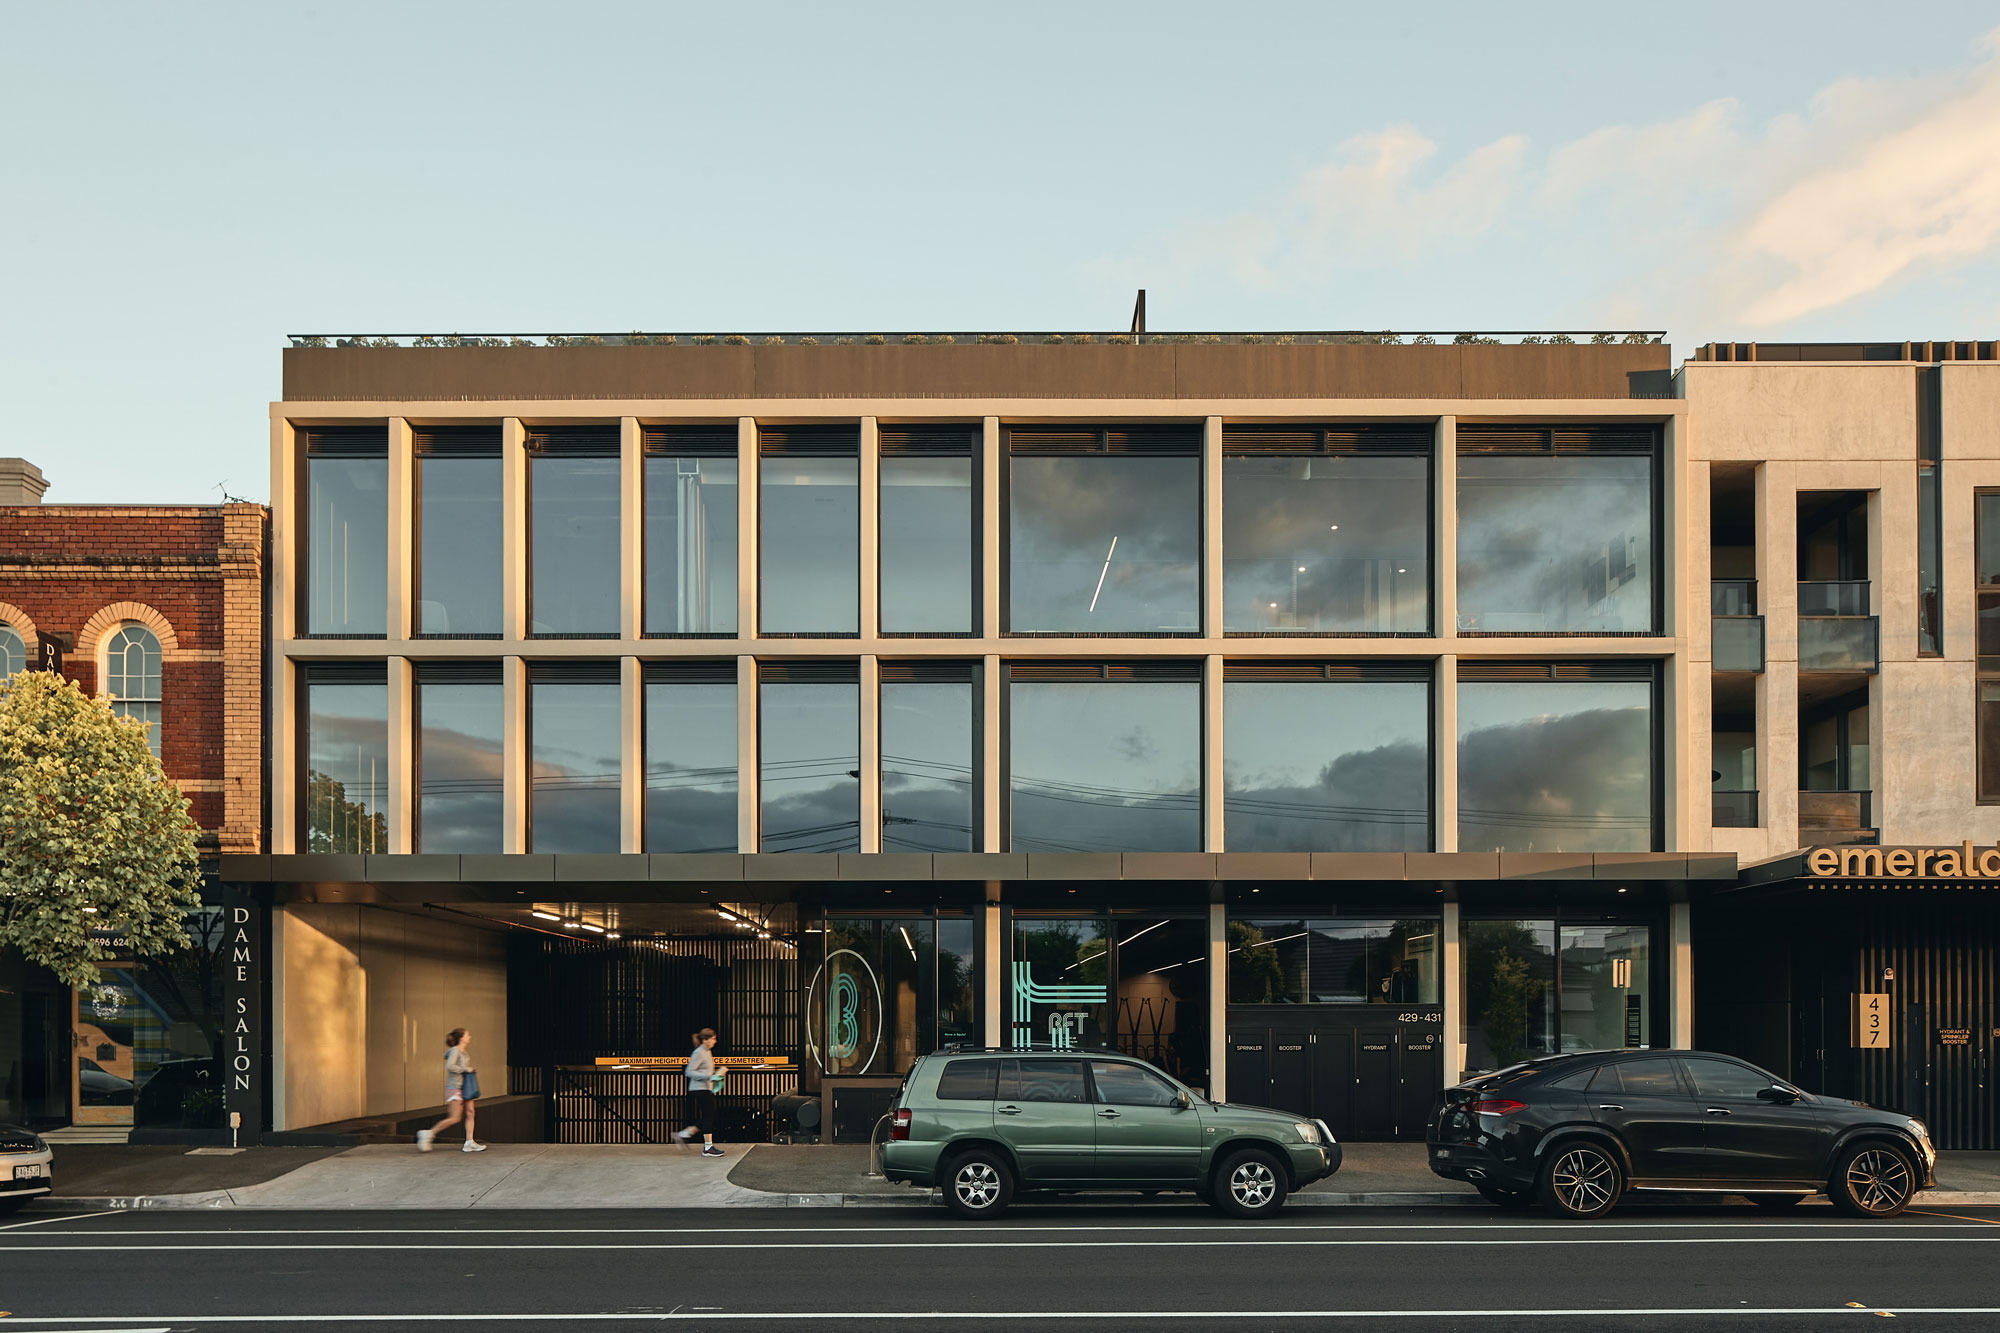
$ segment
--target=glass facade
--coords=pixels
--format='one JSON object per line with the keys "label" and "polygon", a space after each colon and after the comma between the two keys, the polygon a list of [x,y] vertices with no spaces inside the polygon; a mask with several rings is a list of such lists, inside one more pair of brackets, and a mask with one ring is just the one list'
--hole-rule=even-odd
{"label": "glass facade", "polygon": [[859,822],[859,693],[857,684],[822,682],[765,682],[760,684],[760,850],[767,852],[859,852]]}
{"label": "glass facade", "polygon": [[1461,974],[1465,1008],[1466,1069],[1498,1069],[1527,1058],[1564,1051],[1650,1048],[1654,1043],[1651,1004],[1653,981],[1650,927],[1633,924],[1562,924],[1547,919],[1469,920],[1462,923]]}
{"label": "glass facade", "polygon": [[1427,851],[1431,845],[1430,689],[1427,684],[1395,682],[1227,682],[1224,687],[1225,847],[1231,851]]}
{"label": "glass facade", "polygon": [[898,1075],[908,1072],[918,1055],[935,1050],[939,1044],[941,983],[959,989],[963,983],[956,973],[944,978],[936,942],[937,922],[924,916],[881,918],[834,915],[826,919],[824,963],[807,984],[808,1049],[824,1075]]}
{"label": "glass facade", "polygon": [[648,681],[645,686],[645,847],[651,853],[728,853],[738,851],[738,750],[737,689],[733,682]]}
{"label": "glass facade", "polygon": [[[1207,921],[1192,917],[1155,919],[1115,917],[1110,921],[1116,944],[1116,1050],[1147,1061],[1198,1089],[1209,1084]],[[1200,965],[1184,966],[1190,958],[1202,960]]]}
{"label": "glass facade", "polygon": [[417,587],[412,629],[418,634],[499,636],[504,628],[501,620],[503,551],[502,463],[496,452],[491,456],[434,455],[418,457]]}
{"label": "glass facade", "polygon": [[531,634],[615,636],[620,632],[620,459],[610,456],[531,455],[529,462],[529,545]]}
{"label": "glass facade", "polygon": [[645,586],[644,633],[656,635],[693,634],[733,634],[737,631],[738,461],[735,457],[647,455],[645,462],[644,498]]}
{"label": "glass facade", "polygon": [[970,682],[883,681],[880,687],[881,787],[884,852],[973,851],[978,782],[974,759],[974,685]]}
{"label": "glass facade", "polygon": [[1193,634],[1199,631],[1200,460],[1196,457],[1095,456],[1015,456],[1010,461],[1008,576],[1008,629],[1013,632],[1101,634]]}
{"label": "glass facade", "polygon": [[1423,457],[1311,456],[1237,456],[1223,459],[1223,619],[1228,632],[1373,633],[1422,633],[1430,629],[1430,527],[1429,460]]}
{"label": "glass facade", "polygon": [[305,772],[299,789],[303,808],[304,850],[311,853],[385,854],[389,851],[387,687],[382,678],[370,681],[318,679],[308,667],[303,693]]}
{"label": "glass facade", "polygon": [[531,763],[529,798],[530,851],[545,853],[616,853],[621,849],[620,790],[621,781],[620,688],[615,679],[606,682],[531,678],[529,688]]}
{"label": "glass facade", "polygon": [[1004,1019],[1005,1043],[1010,1048],[1051,1045],[1059,1047],[1110,1047],[1113,1029],[1110,949],[1105,921],[1094,917],[1037,918],[1016,914],[1012,928],[1005,988],[1007,1011]]}
{"label": "glass facade", "polygon": [[1648,681],[1551,681],[1462,682],[1458,696],[1460,850],[1470,852],[1608,852],[1653,850],[1655,841],[1653,685]]}
{"label": "glass facade", "polygon": [[1442,1001],[1441,918],[1361,920],[1232,917],[1228,924],[1229,956],[1229,996],[1231,1004],[1362,1004],[1439,1005]]}
{"label": "glass facade", "polygon": [[1465,631],[1512,634],[1646,632],[1658,629],[1654,603],[1653,460],[1649,457],[1576,455],[1520,456],[1461,454],[1458,466],[1458,588],[1460,628]]}
{"label": "glass facade", "polygon": [[378,636],[386,634],[387,560],[388,553],[387,464],[385,443],[383,453],[373,457],[307,456],[305,532],[307,574],[304,619],[307,634],[339,636]]}
{"label": "glass facade", "polygon": [[759,524],[760,630],[772,634],[857,634],[859,627],[859,458],[773,454],[761,459]]}
{"label": "glass facade", "polygon": [[973,631],[975,522],[973,458],[967,457],[884,456],[880,463],[880,629],[889,634],[968,634]]}
{"label": "glass facade", "polygon": [[1197,851],[1201,849],[1201,704],[1199,683],[1141,682],[1048,683],[1016,681],[1009,686],[1008,747],[1011,850],[1033,852],[1148,851]]}
{"label": "glass facade", "polygon": [[416,687],[418,725],[416,758],[417,812],[415,851],[430,853],[497,853],[503,850],[503,694],[500,681],[424,680],[420,674]]}

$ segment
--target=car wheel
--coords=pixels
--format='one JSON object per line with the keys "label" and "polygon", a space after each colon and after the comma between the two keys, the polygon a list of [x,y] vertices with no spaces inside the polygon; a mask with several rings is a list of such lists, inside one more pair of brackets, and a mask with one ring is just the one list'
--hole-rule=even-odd
{"label": "car wheel", "polygon": [[1288,1187],[1283,1166],[1272,1154],[1260,1149],[1251,1149],[1234,1154],[1225,1160],[1217,1174],[1215,1193],[1217,1205],[1225,1212],[1238,1218],[1255,1218],[1273,1215],[1281,1208],[1288,1194]]}
{"label": "car wheel", "polygon": [[1592,1219],[1603,1216],[1615,1206],[1623,1192],[1624,1178],[1622,1167],[1612,1150],[1595,1142],[1572,1140],[1551,1150],[1541,1174],[1539,1191],[1541,1202],[1553,1211],[1578,1219]]}
{"label": "car wheel", "polygon": [[1003,1212],[1011,1200],[1014,1190],[1012,1175],[1007,1163],[997,1153],[977,1148],[952,1160],[945,1181],[945,1197],[948,1207],[959,1217],[972,1220],[991,1218]]}
{"label": "car wheel", "polygon": [[1511,1209],[1525,1209],[1531,1207],[1534,1201],[1533,1195],[1529,1192],[1510,1189],[1482,1181],[1475,1181],[1474,1185],[1480,1195],[1489,1202],[1501,1207]]}
{"label": "car wheel", "polygon": [[1806,1196],[1798,1194],[1753,1194],[1747,1196],[1751,1203],[1762,1208],[1774,1210],[1790,1208],[1800,1204]]}
{"label": "car wheel", "polygon": [[1879,1143],[1863,1143],[1849,1149],[1838,1158],[1827,1190],[1835,1207],[1849,1216],[1873,1218],[1891,1218],[1903,1212],[1917,1191],[1918,1178],[1907,1155],[1892,1146]]}

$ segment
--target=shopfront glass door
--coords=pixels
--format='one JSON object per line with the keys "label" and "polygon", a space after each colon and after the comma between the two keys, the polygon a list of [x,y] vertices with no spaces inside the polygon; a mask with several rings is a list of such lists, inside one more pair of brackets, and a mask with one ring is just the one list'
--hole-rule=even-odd
{"label": "shopfront glass door", "polygon": [[1465,1004],[1466,1071],[1495,1070],[1531,1057],[1565,1051],[1648,1049],[1658,1045],[1653,1023],[1654,962],[1650,926],[1625,923],[1568,924],[1549,919],[1473,920],[1464,923],[1461,974]]}
{"label": "shopfront glass door", "polygon": [[128,1127],[133,1124],[136,1093],[160,1062],[160,1031],[146,1007],[143,996],[129,970],[103,966],[94,982],[75,991],[75,1014],[72,1029],[75,1125]]}

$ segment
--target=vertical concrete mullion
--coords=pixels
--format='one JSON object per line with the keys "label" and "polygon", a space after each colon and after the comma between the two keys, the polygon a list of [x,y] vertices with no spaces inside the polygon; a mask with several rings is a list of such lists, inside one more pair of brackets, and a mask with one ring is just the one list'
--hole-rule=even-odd
{"label": "vertical concrete mullion", "polygon": [[1224,659],[1219,655],[1209,655],[1202,660],[1202,752],[1201,805],[1203,824],[1203,851],[1220,852],[1225,849],[1224,770]]}
{"label": "vertical concrete mullion", "polygon": [[503,658],[503,839],[502,852],[519,855],[530,850],[529,810],[530,746],[529,742],[528,687],[526,663],[517,654]]}
{"label": "vertical concrete mullion", "polygon": [[1677,1049],[1693,1049],[1693,1020],[1691,903],[1682,901],[1670,904],[1670,943],[1672,1022],[1669,1045]]}
{"label": "vertical concrete mullion", "polygon": [[1227,1100],[1227,984],[1228,978],[1227,909],[1224,904],[1211,903],[1208,914],[1208,1012],[1210,1016],[1208,1050],[1210,1072],[1207,1094],[1214,1102]]}
{"label": "vertical concrete mullion", "polygon": [[416,794],[416,722],[413,667],[409,657],[391,655],[386,662],[388,767],[388,845],[384,850],[392,854],[407,854],[417,851],[415,832]]}
{"label": "vertical concrete mullion", "polygon": [[997,902],[988,901],[981,906],[983,934],[982,965],[982,980],[983,1046],[996,1049],[1003,1045],[1002,1035],[1004,987],[1002,983],[1002,910]]}
{"label": "vertical concrete mullion", "polygon": [[390,643],[409,639],[413,626],[416,553],[414,549],[416,486],[413,434],[407,418],[393,417],[387,421],[388,460],[386,493],[388,545],[385,632]]}
{"label": "vertical concrete mullion", "polygon": [[1758,608],[1764,619],[1766,642],[1766,670],[1756,678],[1758,712],[1756,764],[1759,787],[1760,823],[1766,832],[1767,846],[1791,847],[1798,845],[1799,748],[1797,534],[1797,464],[1766,461],[1756,467],[1757,538],[1756,559]]}
{"label": "vertical concrete mullion", "polygon": [[274,647],[272,651],[272,684],[270,702],[270,794],[271,851],[277,854],[296,854],[306,849],[304,830],[299,827],[298,740],[302,720],[299,714],[304,692],[300,687],[300,667]]}
{"label": "vertical concrete mullion", "polygon": [[[880,631],[880,486],[880,464],[878,423],[875,417],[865,417],[860,420],[858,481],[859,553],[859,638],[865,642],[877,639]],[[864,851],[867,826],[864,820]],[[868,705],[864,700],[864,719]]]}
{"label": "vertical concrete mullion", "polygon": [[997,852],[1005,850],[1002,844],[1003,758],[1001,657],[987,654],[982,665],[981,743],[979,750],[980,839],[976,847],[982,852]]}
{"label": "vertical concrete mullion", "polygon": [[[1200,622],[1203,636],[1217,640],[1223,635],[1222,462],[1222,417],[1212,416],[1205,419],[1202,449],[1201,523],[1202,557],[1200,568],[1201,607]],[[1219,850],[1219,844],[1209,850]]]}
{"label": "vertical concrete mullion", "polygon": [[1440,852],[1459,852],[1459,782],[1458,778],[1457,657],[1454,653],[1438,657],[1433,684],[1433,849]]}
{"label": "vertical concrete mullion", "polygon": [[627,854],[644,852],[645,782],[644,757],[644,690],[641,660],[635,656],[621,657],[620,808],[620,851]]}
{"label": "vertical concrete mullion", "polygon": [[628,642],[638,640],[643,632],[643,562],[644,556],[643,503],[644,465],[641,435],[637,417],[620,418],[620,467],[620,577],[621,637]]}
{"label": "vertical concrete mullion", "polygon": [[756,658],[745,655],[737,657],[737,731],[738,753],[738,840],[740,853],[758,852],[760,781],[758,736],[758,683]]}
{"label": "vertical concrete mullion", "polygon": [[1460,1081],[1464,1073],[1465,1047],[1463,1040],[1464,997],[1460,981],[1461,951],[1461,927],[1460,906],[1455,900],[1442,904],[1442,969],[1441,978],[1442,1014],[1443,1084],[1448,1087]]}
{"label": "vertical concrete mullion", "polygon": [[880,659],[873,655],[863,655],[859,661],[859,753],[860,789],[859,793],[860,849],[862,853],[880,853],[883,849],[880,718]]}
{"label": "vertical concrete mullion", "polygon": [[266,668],[270,685],[265,724],[269,751],[270,851],[284,855],[298,851],[296,820],[296,734],[297,706],[296,669],[285,653],[285,645],[297,636],[297,590],[303,586],[298,539],[303,526],[297,519],[303,500],[295,431],[288,420],[278,415],[271,422],[271,483],[272,524],[267,562],[273,593],[270,599]]}
{"label": "vertical concrete mullion", "polygon": [[1432,611],[1433,630],[1439,637],[1449,640],[1456,638],[1458,625],[1457,552],[1457,477],[1455,416],[1442,416],[1437,420],[1432,479],[1433,503],[1433,530],[1430,546],[1435,604]]}
{"label": "vertical concrete mullion", "polygon": [[999,417],[983,418],[980,464],[980,485],[981,508],[979,525],[980,575],[980,619],[978,630],[987,640],[998,640],[1002,623],[1002,479],[1000,425]]}
{"label": "vertical concrete mullion", "polygon": [[530,538],[528,507],[528,468],[525,447],[525,430],[519,418],[505,418],[502,427],[502,491],[503,511],[502,630],[504,640],[518,642],[528,636],[528,542]]}
{"label": "vertical concrete mullion", "polygon": [[755,638],[758,632],[759,542],[758,524],[760,473],[757,424],[753,417],[741,417],[738,423],[739,494],[738,499],[738,638]]}

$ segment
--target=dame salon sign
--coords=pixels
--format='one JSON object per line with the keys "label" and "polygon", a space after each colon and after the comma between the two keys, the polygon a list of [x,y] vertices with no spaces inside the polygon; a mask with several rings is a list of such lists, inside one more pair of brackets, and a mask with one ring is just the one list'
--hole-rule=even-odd
{"label": "dame salon sign", "polygon": [[1957,847],[1886,848],[1849,846],[1815,848],[1805,858],[1806,871],[1813,878],[1921,879],[1946,879],[2000,882],[2000,847],[1977,848],[1970,840]]}

